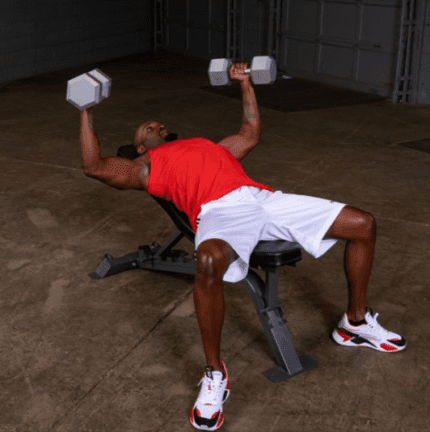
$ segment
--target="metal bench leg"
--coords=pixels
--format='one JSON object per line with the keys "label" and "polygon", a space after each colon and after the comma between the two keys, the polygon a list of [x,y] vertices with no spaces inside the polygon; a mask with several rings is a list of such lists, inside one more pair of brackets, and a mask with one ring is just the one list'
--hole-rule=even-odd
{"label": "metal bench leg", "polygon": [[286,326],[286,321],[283,315],[283,307],[278,298],[278,276],[277,269],[265,269],[266,273],[266,285],[262,280],[257,273],[250,269],[246,278],[241,281],[242,284],[251,298],[257,311],[265,333],[277,362],[276,366],[267,370],[264,374],[268,379],[275,383],[279,383],[288,379],[300,373],[318,367],[318,362],[311,357],[306,355],[298,356],[291,339],[290,335]]}

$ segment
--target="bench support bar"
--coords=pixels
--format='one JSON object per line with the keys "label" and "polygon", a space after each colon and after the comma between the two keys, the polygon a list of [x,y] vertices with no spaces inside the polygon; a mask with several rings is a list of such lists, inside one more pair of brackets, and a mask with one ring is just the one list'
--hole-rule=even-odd
{"label": "bench support bar", "polygon": [[[266,276],[266,285],[256,272],[250,269],[246,278],[240,282],[252,300],[261,322],[265,334],[277,362],[276,366],[266,371],[264,375],[274,383],[280,383],[300,373],[318,367],[318,362],[308,355],[298,356],[286,326],[286,321],[283,315],[283,305],[279,302],[278,289],[278,268],[265,268]],[[185,274],[183,273],[196,274],[196,259],[192,258],[186,258],[187,252],[172,249],[185,235],[179,230],[163,247],[155,243],[150,246],[140,246],[138,252],[128,254],[121,257],[114,258],[107,253],[98,270],[88,275],[93,279],[100,279],[124,271],[138,268],[149,270]]]}

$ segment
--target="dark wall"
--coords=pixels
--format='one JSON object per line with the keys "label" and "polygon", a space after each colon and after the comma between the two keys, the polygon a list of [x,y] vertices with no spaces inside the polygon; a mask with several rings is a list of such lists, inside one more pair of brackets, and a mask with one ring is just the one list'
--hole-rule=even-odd
{"label": "dark wall", "polygon": [[120,1],[44,0],[2,0],[0,4],[0,82],[6,82],[66,68],[151,51],[153,46],[153,0]]}

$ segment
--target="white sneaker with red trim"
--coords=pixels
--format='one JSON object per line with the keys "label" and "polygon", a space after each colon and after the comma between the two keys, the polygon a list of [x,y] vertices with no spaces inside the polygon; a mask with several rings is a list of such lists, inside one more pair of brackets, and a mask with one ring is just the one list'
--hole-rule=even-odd
{"label": "white sneaker with red trim", "polygon": [[198,385],[202,385],[199,395],[195,403],[190,412],[190,423],[197,429],[207,431],[214,431],[220,428],[224,421],[223,405],[230,395],[230,385],[227,370],[223,361],[221,361],[223,372],[214,371],[212,366],[206,367],[204,376]]}
{"label": "white sneaker with red trim", "polygon": [[362,346],[367,347],[384,352],[397,352],[406,348],[406,340],[401,336],[395,333],[385,330],[377,321],[379,314],[374,314],[371,308],[368,307],[365,315],[365,323],[358,326],[351,325],[345,312],[337,328],[334,329],[332,336],[334,341],[343,346],[353,347]]}

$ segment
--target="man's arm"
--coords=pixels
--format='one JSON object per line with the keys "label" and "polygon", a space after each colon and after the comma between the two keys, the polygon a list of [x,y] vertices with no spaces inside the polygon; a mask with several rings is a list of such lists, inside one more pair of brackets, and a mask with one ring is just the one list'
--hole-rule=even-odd
{"label": "man's arm", "polygon": [[80,112],[80,116],[81,126],[80,131],[81,153],[81,161],[85,174],[96,171],[102,162],[99,140],[93,125],[93,112],[91,107],[90,109],[84,110]]}
{"label": "man's arm", "polygon": [[93,125],[93,116],[92,109],[81,111],[81,127],[80,131],[81,151],[81,157],[82,165],[85,175],[99,179],[112,186],[124,189],[146,189],[146,183],[148,176],[148,167],[140,165],[133,161],[120,157],[112,157],[102,158],[101,155],[99,141]]}
{"label": "man's arm", "polygon": [[243,97],[243,108],[242,123],[239,132],[226,137],[218,143],[225,147],[240,161],[260,142],[261,134],[261,125],[257,102],[251,79],[249,75],[245,74],[246,64],[239,64],[233,66],[230,72],[230,77],[234,80],[240,80]]}
{"label": "man's arm", "polygon": [[243,97],[243,111],[242,122],[241,127],[239,133],[253,138],[253,140],[259,143],[261,136],[261,125],[259,112],[254,89],[253,88],[251,80],[250,79],[245,81],[241,81],[241,85]]}

